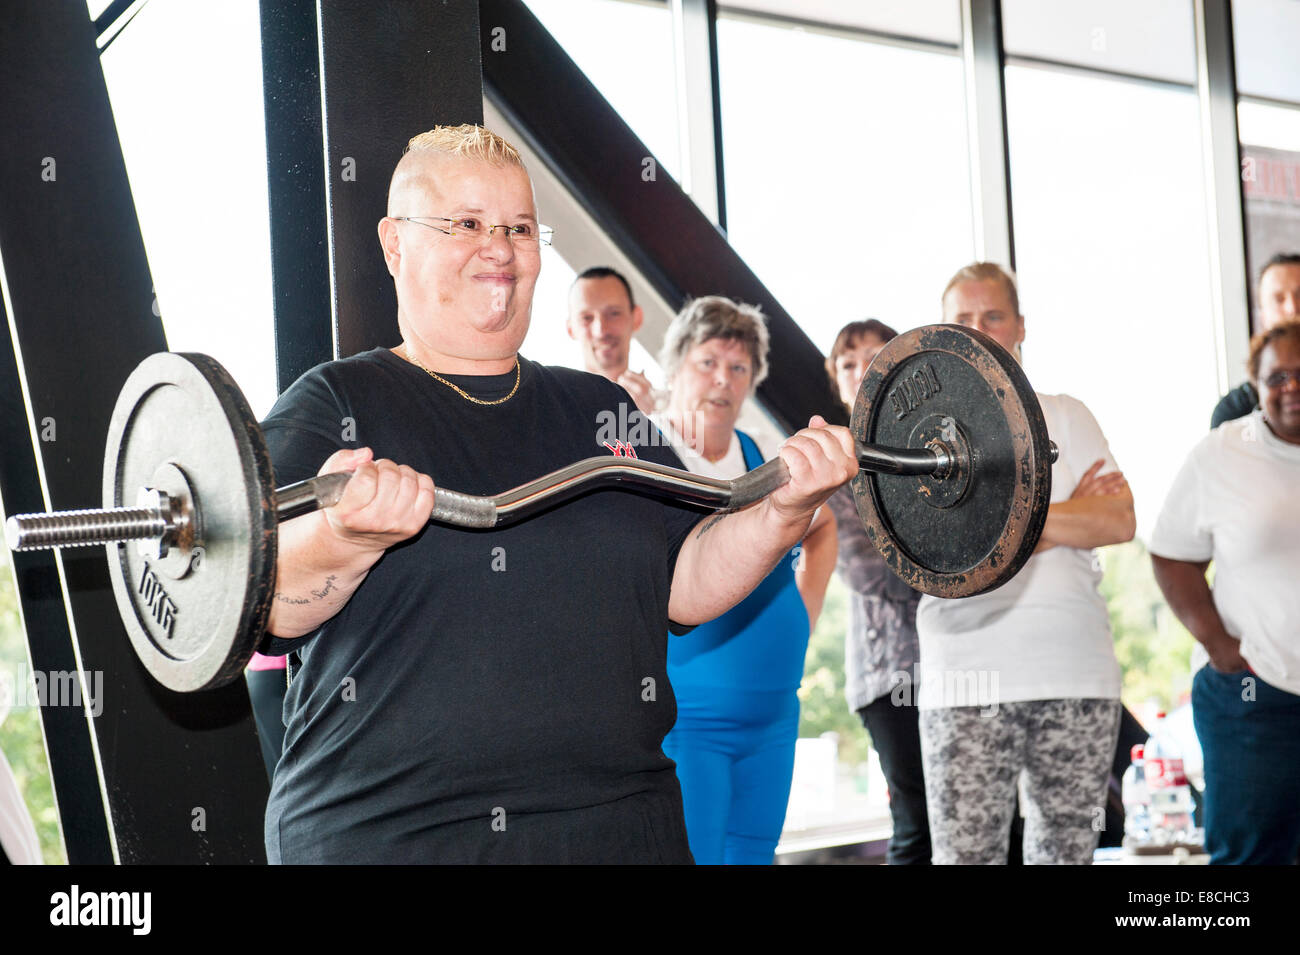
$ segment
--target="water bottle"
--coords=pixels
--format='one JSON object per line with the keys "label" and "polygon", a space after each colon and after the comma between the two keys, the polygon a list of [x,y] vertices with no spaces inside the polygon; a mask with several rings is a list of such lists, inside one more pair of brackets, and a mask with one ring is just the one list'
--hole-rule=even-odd
{"label": "water bottle", "polygon": [[1167,732],[1164,725],[1165,713],[1157,713],[1156,723],[1144,751],[1144,774],[1150,801],[1150,823],[1152,840],[1158,844],[1168,844],[1192,841],[1194,828],[1192,814],[1194,805],[1179,749]]}
{"label": "water bottle", "polygon": [[1126,770],[1122,779],[1122,798],[1125,814],[1124,829],[1126,846],[1137,848],[1150,843],[1152,838],[1150,827],[1150,795],[1145,781],[1144,748],[1143,744],[1135,744],[1131,750],[1131,764]]}

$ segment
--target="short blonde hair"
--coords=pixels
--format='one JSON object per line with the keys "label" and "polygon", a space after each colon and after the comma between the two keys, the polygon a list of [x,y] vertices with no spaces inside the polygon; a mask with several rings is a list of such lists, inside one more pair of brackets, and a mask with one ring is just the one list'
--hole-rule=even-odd
{"label": "short blonde hair", "polygon": [[941,306],[947,295],[956,285],[969,281],[992,281],[1002,286],[1016,315],[1020,315],[1020,307],[1014,274],[998,265],[990,262],[975,262],[961,268],[950,279],[941,296]]}
{"label": "short blonde hair", "polygon": [[687,353],[695,347],[713,339],[741,341],[750,353],[752,373],[751,393],[768,375],[767,355],[769,348],[769,336],[765,317],[757,306],[738,303],[722,296],[704,296],[687,301],[668,328],[659,358],[666,379],[670,382],[674,379]]}
{"label": "short blonde hair", "polygon": [[516,148],[502,137],[481,126],[469,124],[464,124],[457,126],[436,126],[411,138],[403,154],[426,152],[478,160],[497,166],[525,166]]}

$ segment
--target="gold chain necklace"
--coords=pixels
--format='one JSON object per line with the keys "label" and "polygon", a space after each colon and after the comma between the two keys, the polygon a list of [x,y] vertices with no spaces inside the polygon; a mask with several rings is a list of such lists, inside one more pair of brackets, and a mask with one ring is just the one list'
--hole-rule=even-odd
{"label": "gold chain necklace", "polygon": [[512,389],[507,395],[501,398],[489,401],[474,397],[458,386],[425,367],[410,353],[408,345],[404,345],[403,350],[407,359],[432,377],[455,391],[467,400],[478,405],[491,406],[502,404],[514,396],[519,386],[521,378],[521,366],[517,355],[516,357],[516,380]]}

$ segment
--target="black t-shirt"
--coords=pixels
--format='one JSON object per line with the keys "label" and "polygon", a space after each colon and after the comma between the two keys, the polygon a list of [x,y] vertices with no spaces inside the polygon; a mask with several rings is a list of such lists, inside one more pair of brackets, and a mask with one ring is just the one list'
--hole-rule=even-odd
{"label": "black t-shirt", "polygon": [[[689,861],[674,766],[660,748],[676,717],[676,703],[665,672],[669,590],[678,550],[702,512],[626,490],[596,490],[513,525],[487,531],[431,524],[419,535],[388,550],[341,611],[314,633],[293,641],[269,640],[263,651],[301,655],[285,700],[285,749],[274,779],[266,817],[267,856],[273,861]],[[602,454],[601,412],[635,411],[627,392],[599,376],[522,361],[518,392],[501,406],[476,405],[385,348],[311,369],[282,396],[263,425],[279,485],[309,478],[340,447],[361,447],[430,475],[438,485],[469,494],[497,494],[586,457]],[[491,401],[510,392],[514,371],[498,377],[447,377],[475,396]],[[668,446],[638,447],[643,459],[682,467]]]}

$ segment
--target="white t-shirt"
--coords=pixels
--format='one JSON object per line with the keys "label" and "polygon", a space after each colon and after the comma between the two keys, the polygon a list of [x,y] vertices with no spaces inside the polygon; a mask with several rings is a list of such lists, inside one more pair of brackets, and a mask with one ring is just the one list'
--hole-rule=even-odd
{"label": "white t-shirt", "polygon": [[[660,430],[669,445],[682,461],[686,470],[694,474],[721,480],[732,480],[748,473],[738,435],[733,431],[727,453],[716,462],[710,461],[697,451],[687,442],[662,413],[655,413],[649,418]],[[756,436],[746,431],[755,442],[765,462],[770,461],[778,456],[780,444],[774,444],[762,436]],[[818,507],[813,516],[814,522],[819,517],[822,509]]]}
{"label": "white t-shirt", "polygon": [[[1216,567],[1212,598],[1228,632],[1241,639],[1241,654],[1264,682],[1300,695],[1300,447],[1283,441],[1271,432],[1259,410],[1246,417],[1225,423],[1202,439],[1190,452],[1165,501],[1150,542],[1150,552],[1169,559],[1196,562],[1213,560]],[[1195,670],[1207,660],[1202,650]]]}
{"label": "white t-shirt", "polygon": [[[739,439],[733,430],[727,453],[716,462],[711,462],[688,444],[667,419],[660,412],[650,416],[651,420],[660,430],[672,449],[681,459],[686,469],[694,474],[721,480],[732,480],[748,472]],[[769,442],[754,438],[765,462],[777,456],[779,445],[771,447]]]}
{"label": "white t-shirt", "polygon": [[[947,599],[924,596],[918,606],[917,625],[920,647],[918,707],[925,709],[964,706],[990,707],[1000,702],[1073,698],[1118,699],[1122,677],[1114,652],[1106,603],[1097,589],[1102,573],[1094,551],[1057,546],[1031,557],[1015,578],[998,589],[971,598]],[[1052,470],[1052,503],[1068,499],[1086,470],[1099,458],[1106,462],[1099,474],[1118,470],[1103,433],[1087,407],[1069,395],[1038,395],[1050,436],[1060,451]]]}

